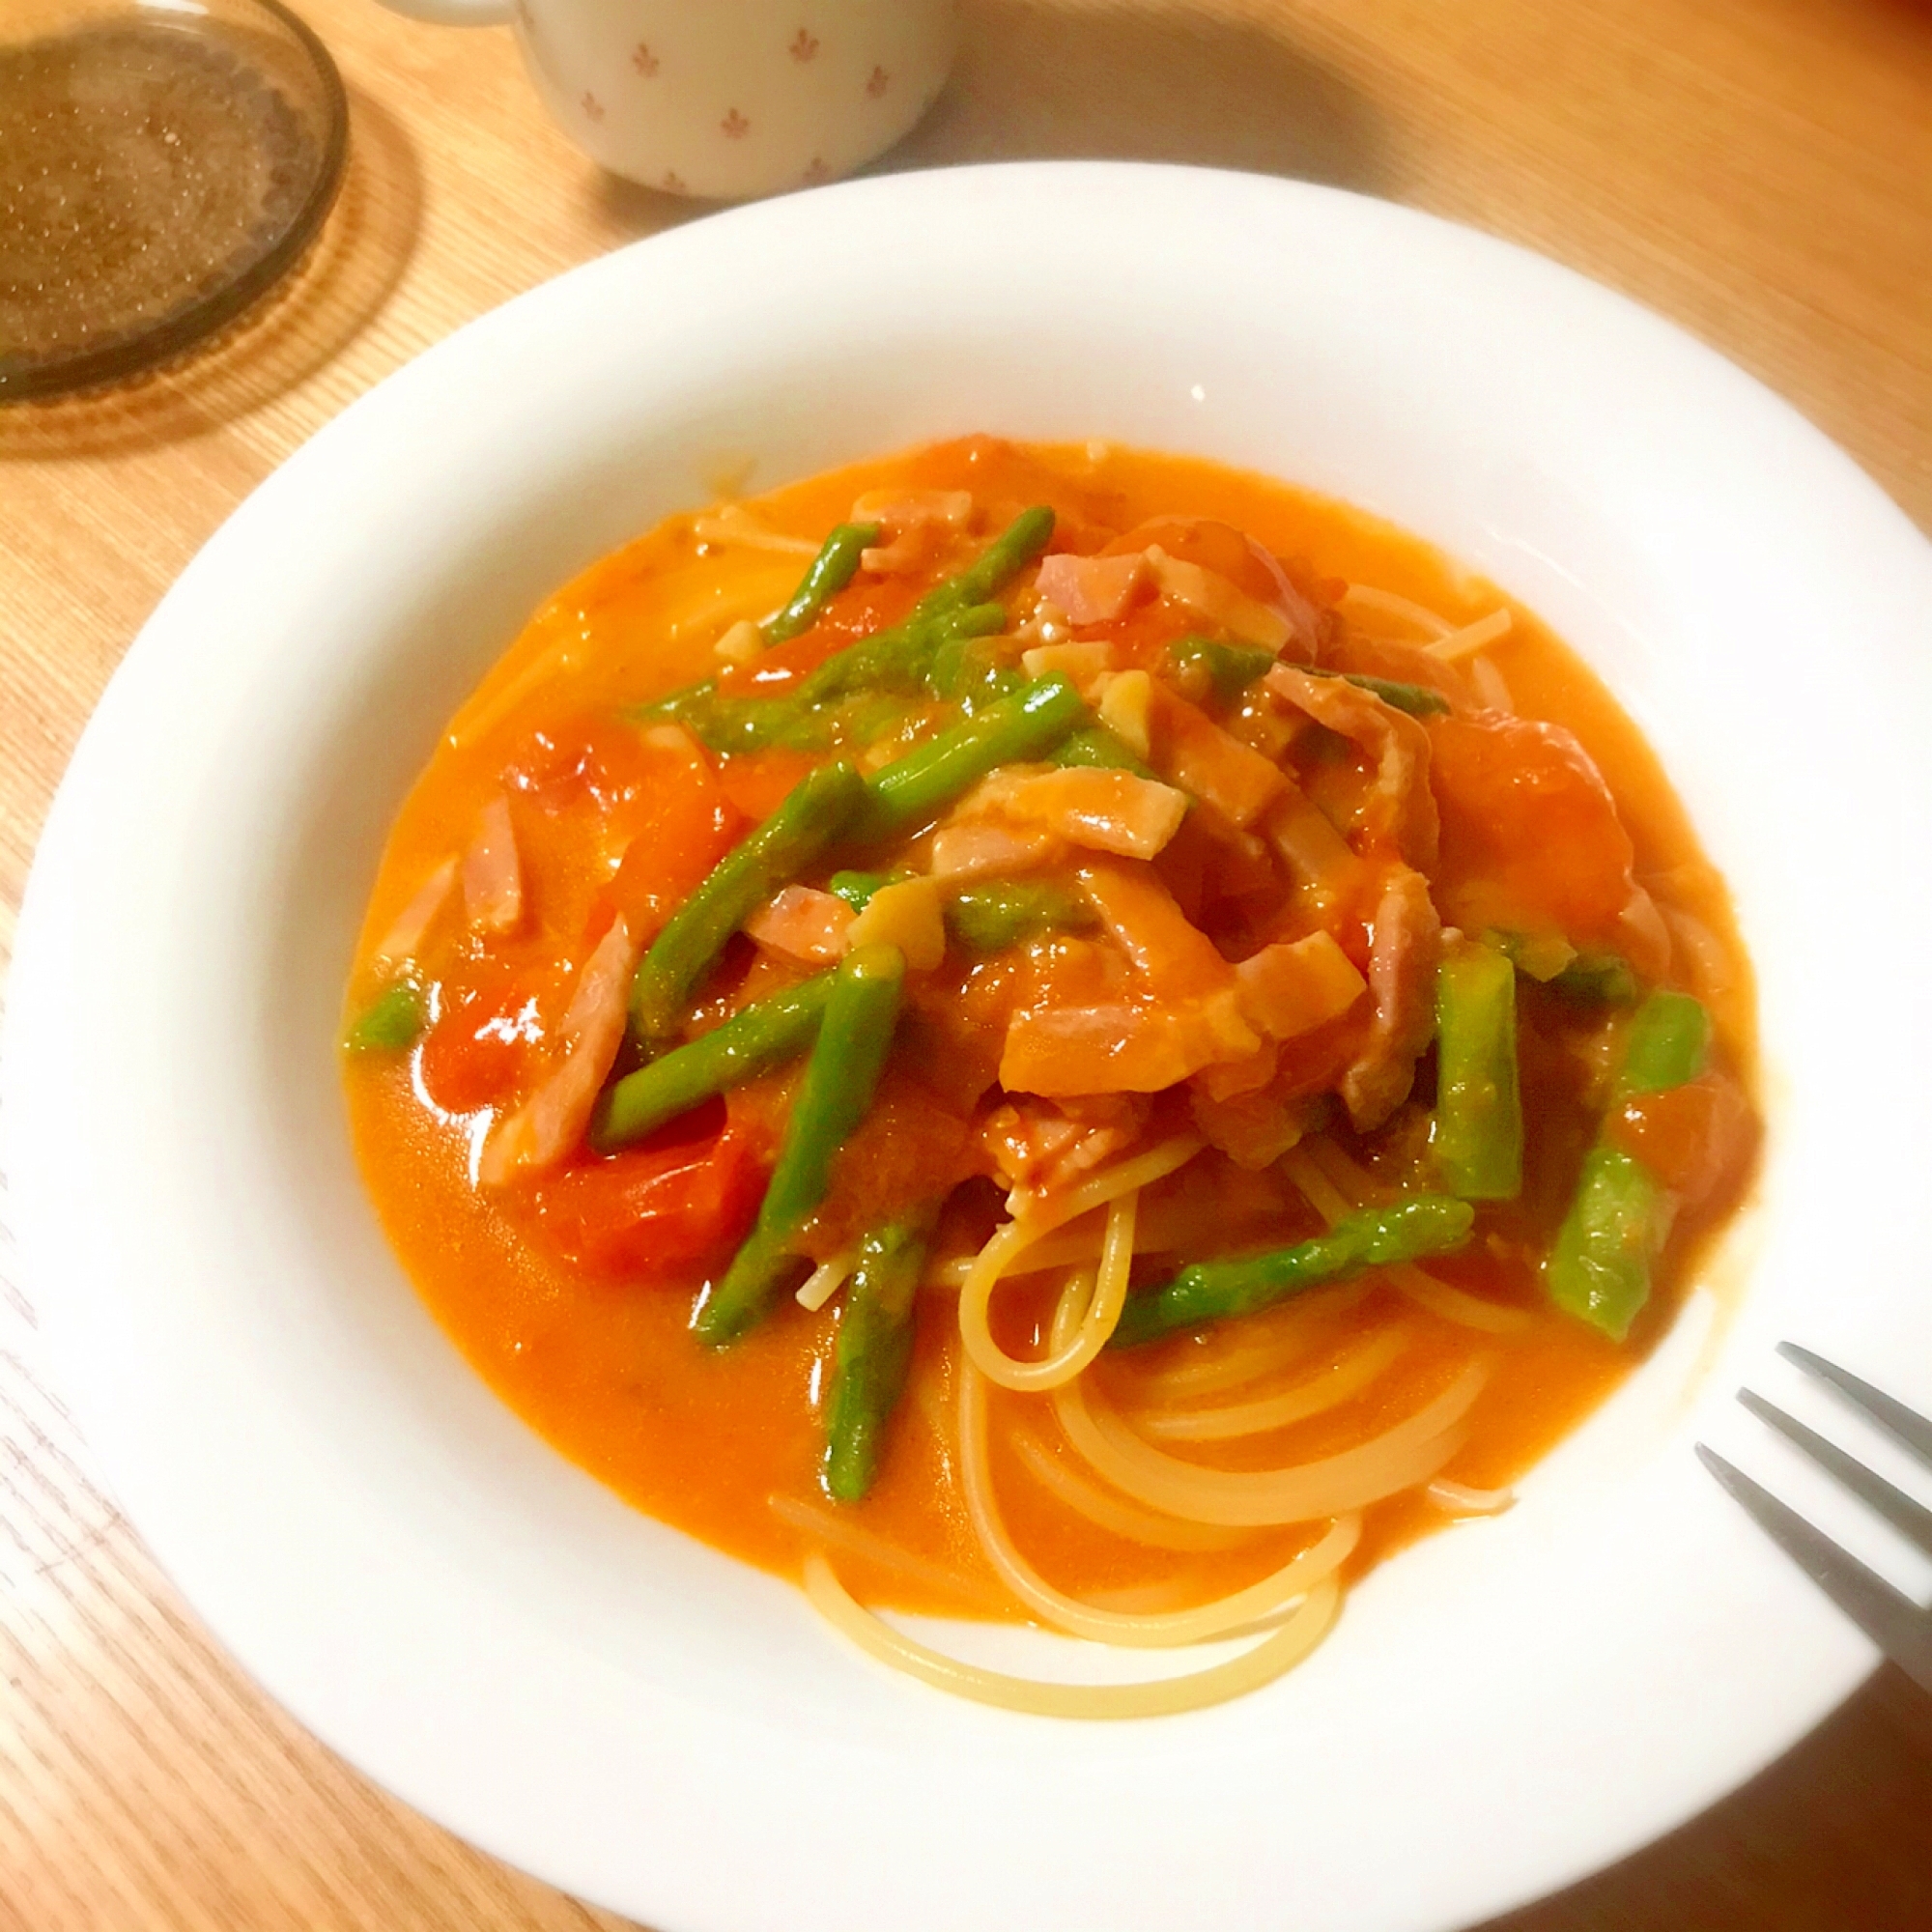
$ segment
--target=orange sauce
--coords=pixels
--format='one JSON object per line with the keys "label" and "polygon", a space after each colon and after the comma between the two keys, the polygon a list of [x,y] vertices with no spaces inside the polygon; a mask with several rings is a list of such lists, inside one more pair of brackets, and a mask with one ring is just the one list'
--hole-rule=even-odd
{"label": "orange sauce", "polygon": [[[877,1542],[878,1558],[838,1543],[839,1571],[861,1600],[913,1609],[1022,1616],[980,1550],[958,1493],[952,1403],[956,1326],[948,1292],[923,1290],[914,1376],[875,1489],[862,1504],[837,1512],[820,1492],[821,1397],[836,1330],[833,1311],[810,1315],[790,1299],[731,1350],[708,1352],[688,1332],[694,1279],[637,1284],[588,1277],[541,1246],[469,1179],[475,1125],[426,1107],[414,1059],[346,1061],[350,1119],[366,1183],[403,1265],[440,1323],[492,1387],[541,1435],[640,1509],[743,1559],[793,1578],[821,1533],[795,1520],[800,1506]],[[1159,1376],[1264,1333],[1305,1334],[1310,1374],[1363,1325],[1401,1310],[1409,1345],[1361,1399],[1243,1443],[1163,1445],[1208,1465],[1256,1468],[1327,1455],[1417,1408],[1476,1352],[1496,1366],[1446,1477],[1483,1490],[1510,1483],[1603,1400],[1667,1327],[1702,1249],[1735,1206],[1747,1177],[1743,1167],[1671,1239],[1653,1302],[1623,1347],[1549,1306],[1513,1232],[1548,1235],[1561,1201],[1532,1187],[1515,1223],[1431,1271],[1524,1314],[1520,1331],[1481,1335],[1405,1301],[1394,1287],[1321,1292],[1243,1323],[1102,1358],[1098,1386],[1130,1414]],[[584,572],[541,610],[464,710],[399,813],[365,923],[359,996],[368,988],[368,954],[426,873],[467,839],[477,813],[535,736],[591,713],[611,714],[715,671],[714,642],[732,620],[769,612],[797,582],[802,556],[699,542],[690,518],[675,518]],[[750,506],[764,527],[816,542],[864,491],[892,486],[967,488],[995,505],[1051,502],[1066,529],[1104,536],[1171,511],[1221,519],[1324,577],[1376,585],[1465,623],[1509,601],[1420,542],[1360,512],[1282,484],[1199,461],[1108,449],[1020,449],[980,440],[858,466],[782,489]],[[1635,851],[1634,874],[1665,912],[1710,936],[1702,985],[1725,1062],[1747,1084],[1753,1065],[1753,991],[1726,896],[1652,752],[1600,683],[1530,611],[1510,604],[1515,628],[1487,653],[1521,714],[1566,724],[1604,773]],[[1044,1405],[994,1393],[994,1475],[1013,1537],[1061,1589],[1122,1607],[1204,1599],[1251,1581],[1313,1538],[1305,1525],[1257,1533],[1231,1550],[1179,1554],[1133,1545],[1067,1511],[1011,1451],[1014,1424],[1064,1455]],[[605,874],[575,849],[572,819],[531,813],[518,825],[535,905],[518,956],[536,999],[552,998]],[[1412,1494],[1373,1506],[1350,1575],[1447,1518]],[[777,753],[723,773],[731,810],[761,816],[804,767]],[[1001,1339],[1022,1350],[1051,1311],[1045,1292],[1021,1284],[999,1293]],[[1537,1066],[1524,1060],[1532,1144],[1539,1130]]]}

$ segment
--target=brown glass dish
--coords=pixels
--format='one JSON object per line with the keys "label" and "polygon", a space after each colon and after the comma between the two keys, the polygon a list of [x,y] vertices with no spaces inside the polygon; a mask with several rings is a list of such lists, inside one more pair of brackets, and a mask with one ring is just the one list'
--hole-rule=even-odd
{"label": "brown glass dish", "polygon": [[274,0],[28,0],[0,30],[0,404],[123,381],[179,355],[234,322],[298,263],[327,213],[340,183],[347,147],[347,100],[334,63],[309,27]]}

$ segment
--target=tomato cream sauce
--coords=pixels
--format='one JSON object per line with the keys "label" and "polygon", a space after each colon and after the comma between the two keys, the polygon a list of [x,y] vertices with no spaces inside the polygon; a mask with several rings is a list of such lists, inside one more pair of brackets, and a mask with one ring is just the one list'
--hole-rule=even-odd
{"label": "tomato cream sauce", "polygon": [[[437,1030],[407,1054],[344,1056],[348,1112],[366,1186],[405,1271],[455,1345],[532,1430],[641,1510],[742,1559],[795,1579],[809,1549],[826,1548],[862,1602],[954,1614],[1024,1616],[981,1552],[960,1499],[954,1420],[958,1339],[951,1289],[922,1289],[914,1368],[876,1486],[861,1505],[834,1506],[821,1489],[822,1400],[837,1327],[834,1309],[810,1314],[790,1297],[732,1349],[707,1350],[689,1332],[698,1269],[642,1281],[575,1266],[474,1178],[489,1107],[465,1105],[511,1079],[554,1021],[625,850],[639,838],[689,855],[687,891],[744,828],[771,810],[811,760],[782,750],[713,762],[708,788],[680,787],[674,768],[643,766],[629,795],[602,800],[594,823],[570,808],[585,733],[637,737],[622,711],[719,670],[719,638],[784,602],[810,554],[736,541],[732,514],[674,517],[582,574],[544,606],[456,718],[400,811],[374,885],[350,1009],[376,988],[375,949],[429,873],[463,847],[509,771],[526,904],[483,993],[493,1032],[442,1065]],[[1682,968],[1673,976],[1708,1005],[1723,1059],[1747,1087],[1753,1067],[1753,985],[1725,894],[1652,751],[1600,683],[1533,614],[1414,538],[1346,505],[1211,463],[1094,446],[1025,449],[978,438],[823,474],[738,507],[736,517],[812,548],[867,490],[968,490],[1000,520],[1026,503],[1049,502],[1081,547],[1171,512],[1224,521],[1322,579],[1375,586],[1463,625],[1506,606],[1512,628],[1483,652],[1516,712],[1568,726],[1605,776]],[[1130,1418],[1170,1399],[1174,1382],[1276,1334],[1309,1376],[1373,1325],[1400,1321],[1406,1346],[1365,1394],[1313,1418],[1244,1441],[1163,1444],[1208,1467],[1266,1467],[1328,1455],[1411,1412],[1477,1355],[1494,1370],[1444,1478],[1482,1491],[1509,1485],[1603,1401],[1668,1326],[1702,1254],[1747,1185],[1747,1161],[1674,1233],[1652,1302],[1623,1346],[1548,1305],[1535,1272],[1588,1130],[1564,1056],[1525,1051],[1521,1076],[1532,1154],[1524,1197],[1463,1252],[1430,1264],[1433,1275],[1521,1314],[1510,1333],[1476,1332],[1407,1299],[1389,1283],[1321,1290],[1250,1320],[1102,1356],[1095,1385]],[[993,1473],[1013,1539],[1063,1591],[1125,1609],[1208,1600],[1274,1569],[1320,1529],[1293,1525],[1180,1552],[1129,1541],[1068,1510],[1036,1473],[1041,1454],[1071,1465],[1043,1403],[992,1391]],[[1451,1517],[1418,1492],[1371,1506],[1350,1575]],[[1050,1291],[1024,1281],[1000,1289],[996,1327],[1011,1352],[1043,1348]],[[831,614],[855,634],[901,615],[914,592],[890,581],[846,593]],[[1685,1127],[1663,1107],[1629,1125],[1664,1162]],[[1363,634],[1413,635],[1365,611]],[[952,1230],[954,1254],[984,1230]]]}

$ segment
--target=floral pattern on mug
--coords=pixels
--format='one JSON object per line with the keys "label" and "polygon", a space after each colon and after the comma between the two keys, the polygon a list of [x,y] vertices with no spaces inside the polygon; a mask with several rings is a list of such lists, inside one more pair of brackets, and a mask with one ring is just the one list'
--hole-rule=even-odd
{"label": "floral pattern on mug", "polygon": [[[909,129],[945,78],[960,32],[956,0],[473,0],[515,9],[521,51],[552,110],[582,148],[603,166],[663,190],[723,200],[778,192],[837,178],[863,164]],[[389,0],[399,7],[426,5],[426,0]]]}

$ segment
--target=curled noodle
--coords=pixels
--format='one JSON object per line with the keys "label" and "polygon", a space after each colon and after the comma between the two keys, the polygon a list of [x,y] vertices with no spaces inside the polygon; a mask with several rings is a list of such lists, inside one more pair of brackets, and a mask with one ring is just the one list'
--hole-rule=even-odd
{"label": "curled noodle", "polygon": [[1103,1478],[1136,1500],[1177,1516],[1230,1525],[1263,1526],[1345,1514],[1428,1481],[1448,1463],[1463,1439],[1458,1426],[1479,1395],[1489,1374],[1488,1362],[1472,1361],[1436,1398],[1380,1435],[1341,1453],[1305,1463],[1260,1471],[1225,1471],[1191,1463],[1151,1447],[1113,1410],[1091,1406],[1080,1380],[1054,1390],[1053,1407],[1070,1443]]}
{"label": "curled noodle", "polygon": [[1322,1539],[1269,1577],[1215,1602],[1190,1609],[1152,1615],[1132,1615],[1084,1605],[1048,1585],[1011,1542],[993,1492],[987,1438],[986,1401],[982,1377],[970,1361],[961,1367],[959,1404],[960,1469],[968,1516],[996,1572],[1017,1598],[1048,1622],[1072,1634],[1130,1647],[1169,1647],[1208,1640],[1281,1618],[1317,1583],[1337,1571],[1360,1538],[1360,1517],[1342,1516]]}
{"label": "curled noodle", "polygon": [[1196,1672],[1128,1684],[1077,1684],[1020,1678],[952,1659],[896,1630],[859,1605],[843,1588],[825,1557],[815,1552],[806,1559],[804,1580],[809,1599],[826,1619],[870,1655],[935,1688],[977,1701],[1032,1715],[1088,1719],[1128,1719],[1171,1715],[1226,1701],[1268,1683],[1301,1661],[1328,1631],[1339,1602],[1340,1588],[1332,1576],[1313,1585],[1299,1608],[1259,1644],[1235,1659]]}
{"label": "curled noodle", "polygon": [[[1199,1151],[1200,1142],[1182,1139],[1170,1142],[1091,1179],[1045,1212],[1029,1219],[1014,1219],[991,1237],[976,1259],[959,1292],[959,1331],[967,1356],[985,1378],[1009,1389],[1040,1392],[1065,1385],[1099,1355],[1121,1316],[1132,1263],[1139,1188],[1178,1169]],[[1023,1363],[1002,1350],[990,1330],[990,1305],[997,1284],[1030,1247],[1054,1229],[1103,1203],[1109,1206],[1106,1233],[1091,1294],[1084,1293],[1085,1271],[1077,1272],[1064,1289],[1054,1323],[1056,1339],[1045,1359]],[[1076,1303],[1082,1306],[1077,1331],[1067,1335],[1069,1308]]]}

